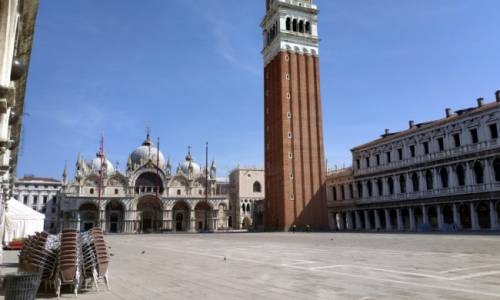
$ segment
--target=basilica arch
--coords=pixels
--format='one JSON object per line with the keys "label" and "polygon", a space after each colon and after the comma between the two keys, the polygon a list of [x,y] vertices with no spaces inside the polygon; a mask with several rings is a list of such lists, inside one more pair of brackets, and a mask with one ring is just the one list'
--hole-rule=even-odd
{"label": "basilica arch", "polygon": [[124,221],[125,207],[120,201],[115,199],[110,201],[106,205],[105,209],[106,227],[106,231],[112,233],[120,233],[124,231]]}
{"label": "basilica arch", "polygon": [[98,226],[98,222],[99,212],[98,206],[95,203],[91,202],[87,202],[80,205],[78,211],[80,222],[80,231],[86,231]]}
{"label": "basilica arch", "polygon": [[182,201],[177,201],[174,205],[172,209],[173,227],[172,229],[177,232],[186,231],[189,229],[190,219],[190,210],[189,206],[186,202]]}
{"label": "basilica arch", "polygon": [[162,224],[162,205],[160,199],[154,196],[150,195],[146,195],[139,199],[137,206],[139,226],[139,231],[145,233],[157,232],[161,230]]}

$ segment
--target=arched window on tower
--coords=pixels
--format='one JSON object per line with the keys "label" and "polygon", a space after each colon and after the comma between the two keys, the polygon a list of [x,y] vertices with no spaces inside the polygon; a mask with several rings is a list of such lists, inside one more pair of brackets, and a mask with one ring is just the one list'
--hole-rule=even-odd
{"label": "arched window on tower", "polygon": [[309,34],[311,34],[311,27],[310,22],[306,22],[305,25],[305,32]]}
{"label": "arched window on tower", "polygon": [[291,19],[289,16],[286,20],[286,30],[289,31],[291,30]]}
{"label": "arched window on tower", "polygon": [[253,192],[256,193],[261,193],[262,191],[262,187],[260,183],[261,182],[255,181],[253,185]]}
{"label": "arched window on tower", "polygon": [[399,176],[400,192],[402,193],[406,193],[406,178],[403,174]]}
{"label": "arched window on tower", "polygon": [[442,169],[441,167],[440,174],[441,184],[443,188],[447,188],[449,187],[448,172],[446,168],[447,167],[443,167]]}
{"label": "arched window on tower", "polygon": [[492,164],[495,175],[495,181],[500,181],[500,159],[498,158],[494,160]]}
{"label": "arched window on tower", "polygon": [[433,177],[432,172],[431,170],[427,170],[426,173],[426,184],[427,190],[432,190],[433,188]]}
{"label": "arched window on tower", "polygon": [[388,180],[389,194],[392,195],[394,194],[394,181],[392,177],[389,177]]}
{"label": "arched window on tower", "polygon": [[419,178],[417,173],[413,173],[412,178],[413,193],[414,192],[420,191],[419,190]]}
{"label": "arched window on tower", "polygon": [[484,182],[484,176],[482,164],[479,161],[475,163],[473,168],[474,170],[475,180],[476,184],[483,184]]}
{"label": "arched window on tower", "polygon": [[298,24],[297,19],[293,19],[292,31],[293,30],[295,32],[297,32],[298,26]]}
{"label": "arched window on tower", "polygon": [[460,186],[464,186],[465,184],[465,171],[463,166],[462,165],[458,165],[456,169],[456,173],[458,185]]}
{"label": "arched window on tower", "polygon": [[299,31],[300,33],[304,33],[304,22],[305,21],[301,20],[299,22]]}

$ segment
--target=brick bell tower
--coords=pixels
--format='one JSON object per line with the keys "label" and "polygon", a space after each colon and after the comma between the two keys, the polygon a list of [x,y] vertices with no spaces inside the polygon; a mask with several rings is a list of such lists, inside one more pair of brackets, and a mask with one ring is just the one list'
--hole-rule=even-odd
{"label": "brick bell tower", "polygon": [[317,16],[319,10],[312,0],[266,0],[266,15],[261,24],[263,31],[264,48],[262,52],[264,60],[265,126],[265,177],[266,183],[265,224],[266,230],[289,230],[291,226],[296,225],[298,230],[309,225],[313,229],[320,230],[328,228],[325,182],[325,165],[319,71]]}

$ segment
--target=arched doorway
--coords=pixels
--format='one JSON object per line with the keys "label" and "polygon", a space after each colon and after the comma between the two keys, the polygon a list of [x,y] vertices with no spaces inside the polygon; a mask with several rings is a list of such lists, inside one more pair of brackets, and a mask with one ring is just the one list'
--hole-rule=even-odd
{"label": "arched doorway", "polygon": [[421,207],[415,207],[414,210],[415,224],[416,222],[417,230],[423,223],[423,212]]}
{"label": "arched doorway", "polygon": [[353,227],[350,229],[354,230],[357,229],[358,224],[357,224],[355,216],[355,212],[353,212],[355,211],[349,212],[350,216],[351,216],[350,218],[352,223],[351,227]]}
{"label": "arched doorway", "polygon": [[195,207],[196,230],[201,231],[205,231],[213,229],[211,224],[212,218],[211,214],[212,210],[211,206],[207,203],[207,202],[203,201],[198,203]]}
{"label": "arched doorway", "polygon": [[488,203],[482,202],[477,205],[476,211],[477,211],[478,222],[480,229],[489,229],[491,228],[490,215],[490,209]]}
{"label": "arched doorway", "polygon": [[189,222],[189,210],[188,206],[185,202],[181,201],[178,202],[174,204],[173,211],[174,225],[175,231],[187,231]]}
{"label": "arched doorway", "polygon": [[471,229],[472,227],[470,210],[470,206],[467,204],[461,204],[459,208],[459,212],[460,216],[461,224],[460,224],[462,229]]}
{"label": "arched doorway", "polygon": [[454,223],[453,212],[451,205],[445,205],[442,207],[443,221],[444,223],[450,225]]}
{"label": "arched doorway", "polygon": [[390,208],[390,214],[389,212],[391,227],[394,230],[398,230],[399,228],[398,229],[397,213],[396,209],[392,208],[391,210]]}
{"label": "arched doorway", "polygon": [[93,203],[86,203],[81,205],[79,209],[80,223],[80,231],[87,231],[93,228],[98,226],[98,217],[99,211],[97,205]]}
{"label": "arched doorway", "polygon": [[375,215],[374,210],[368,210],[368,219],[370,224],[370,228],[372,229],[376,229],[375,219]]}
{"label": "arched doorway", "polygon": [[379,222],[380,221],[381,230],[385,230],[386,228],[386,223],[385,210],[381,209],[379,210],[378,211]]}
{"label": "arched doorway", "polygon": [[231,229],[233,227],[232,222],[232,216],[229,216],[228,219],[228,227]]}
{"label": "arched doorway", "polygon": [[402,208],[401,210],[403,225],[403,229],[406,230],[410,230],[410,220],[409,209],[407,208]]}
{"label": "arched doorway", "polygon": [[113,200],[108,202],[106,206],[106,231],[112,233],[119,233],[124,231],[124,208],[121,202],[117,200]]}
{"label": "arched doorway", "polygon": [[149,233],[156,232],[160,231],[162,222],[162,216],[161,203],[159,199],[153,196],[145,196],[140,199],[137,207],[140,212],[140,228],[141,232],[145,233]]}
{"label": "arched doorway", "polygon": [[242,228],[245,229],[249,229],[251,226],[251,222],[250,218],[246,217],[245,217],[242,222]]}
{"label": "arched doorway", "polygon": [[431,206],[429,207],[428,208],[428,213],[429,225],[430,225],[432,230],[437,230],[438,228],[438,216],[437,209],[435,206]]}

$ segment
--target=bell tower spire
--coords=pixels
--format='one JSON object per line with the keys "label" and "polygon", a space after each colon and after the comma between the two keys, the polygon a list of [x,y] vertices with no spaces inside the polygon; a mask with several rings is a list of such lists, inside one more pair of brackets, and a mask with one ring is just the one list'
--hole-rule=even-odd
{"label": "bell tower spire", "polygon": [[293,226],[324,229],[328,227],[326,196],[324,184],[326,172],[324,160],[322,114],[320,93],[319,64],[318,7],[310,0],[266,0],[266,14],[261,24],[264,46],[262,52],[264,61],[265,151],[266,198],[265,211],[265,225],[267,230],[287,230]]}

